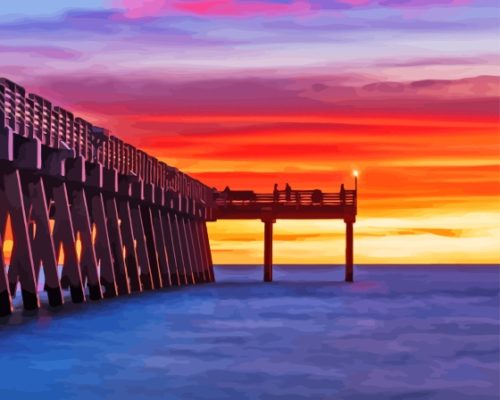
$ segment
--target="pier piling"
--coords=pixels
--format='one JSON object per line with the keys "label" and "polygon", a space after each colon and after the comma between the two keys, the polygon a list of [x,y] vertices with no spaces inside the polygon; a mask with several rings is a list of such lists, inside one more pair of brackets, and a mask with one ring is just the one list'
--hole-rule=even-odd
{"label": "pier piling", "polygon": [[273,225],[276,221],[271,218],[263,219],[264,225],[264,282],[272,282],[273,278]]}
{"label": "pier piling", "polygon": [[345,282],[353,282],[353,222],[349,220],[345,222],[346,226],[346,251],[345,258],[346,256],[345,267]]}

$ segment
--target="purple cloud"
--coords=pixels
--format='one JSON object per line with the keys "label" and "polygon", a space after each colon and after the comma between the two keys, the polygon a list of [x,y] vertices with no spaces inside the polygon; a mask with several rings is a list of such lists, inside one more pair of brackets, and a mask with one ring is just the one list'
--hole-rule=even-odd
{"label": "purple cloud", "polygon": [[0,54],[3,53],[21,54],[34,55],[46,58],[50,58],[64,60],[73,60],[78,59],[81,55],[81,53],[71,49],[64,48],[52,46],[17,46],[1,45],[0,43]]}
{"label": "purple cloud", "polygon": [[467,20],[453,21],[447,21],[443,20],[435,21],[426,20],[421,18],[405,19],[398,17],[381,17],[377,19],[362,19],[358,17],[350,17],[348,18],[342,18],[334,22],[314,22],[305,24],[291,20],[283,19],[263,22],[262,26],[272,30],[293,32],[295,31],[301,34],[308,31],[317,32],[358,32],[362,30],[369,30],[386,31],[390,30],[403,31],[417,31],[426,32],[431,31],[435,32],[458,31],[470,30],[473,31],[498,29],[498,22],[496,18],[480,18]]}
{"label": "purple cloud", "polygon": [[451,65],[449,66],[458,65],[482,65],[486,63],[495,63],[500,64],[500,55],[484,55],[486,56],[464,57],[437,57],[417,58],[400,61],[395,60],[393,61],[390,60],[377,62],[374,65],[382,67],[415,67],[422,66]]}

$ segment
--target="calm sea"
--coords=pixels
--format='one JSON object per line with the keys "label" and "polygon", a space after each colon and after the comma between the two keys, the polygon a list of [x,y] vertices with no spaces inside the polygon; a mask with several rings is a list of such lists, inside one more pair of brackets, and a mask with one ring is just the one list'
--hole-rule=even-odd
{"label": "calm sea", "polygon": [[277,399],[413,399],[474,400],[499,398],[500,360],[500,267],[409,266],[356,267],[354,284],[342,283],[343,267],[275,267],[275,283],[262,284],[262,268],[248,267],[216,267],[217,284],[161,291],[77,306],[69,304],[57,313],[42,311],[35,317],[18,313],[0,325],[0,399]]}

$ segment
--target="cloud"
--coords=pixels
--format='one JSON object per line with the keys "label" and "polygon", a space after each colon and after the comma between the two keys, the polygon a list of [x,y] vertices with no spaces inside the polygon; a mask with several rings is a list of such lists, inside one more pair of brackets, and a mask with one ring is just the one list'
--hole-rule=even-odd
{"label": "cloud", "polygon": [[426,8],[434,6],[460,6],[468,4],[473,0],[171,0],[147,0],[143,1],[131,0],[114,0],[113,5],[118,8],[124,9],[126,18],[136,19],[162,15],[181,14],[187,14],[205,17],[240,17],[261,16],[265,18],[288,15],[314,15],[322,12],[354,9],[359,8],[391,7],[398,8]]}
{"label": "cloud", "polygon": [[[470,198],[486,198],[493,193],[498,193],[498,91],[500,78],[486,76],[456,80],[425,80],[410,82],[375,82],[368,84],[341,83],[341,78],[273,79],[223,79],[182,82],[150,77],[125,78],[106,76],[48,77],[37,81],[38,88],[26,81],[26,88],[65,107],[93,123],[110,128],[115,134],[167,162],[188,171],[210,185],[269,190],[277,179],[299,188],[322,187],[344,179],[338,171],[350,171],[359,163],[363,175],[365,202],[391,204],[397,208],[411,206],[419,208],[439,203],[446,197],[448,204]],[[363,174],[364,164],[369,171]]]}
{"label": "cloud", "polygon": [[[481,234],[473,229],[467,230],[461,229],[419,228],[403,227],[398,229],[376,228],[367,227],[357,232],[358,238],[371,237],[402,236],[431,235],[450,238],[469,237],[477,237]],[[279,241],[295,241],[318,240],[324,241],[338,239],[343,239],[345,236],[344,232],[328,232],[320,231],[315,233],[307,232],[275,233],[274,240]],[[230,233],[226,234],[218,233],[218,240],[225,241],[240,241],[244,242],[251,241],[262,241],[261,237],[257,236],[252,232],[241,234],[234,234]]]}
{"label": "cloud", "polygon": [[479,55],[472,57],[459,56],[455,57],[424,57],[401,60],[383,60],[375,62],[374,66],[385,67],[417,67],[436,66],[473,65],[481,65],[487,63],[496,64],[500,64],[500,55],[492,54],[483,56]]}
{"label": "cloud", "polygon": [[381,12],[377,10],[370,16],[345,13],[335,18],[309,18],[304,20],[279,18],[263,21],[261,25],[275,32],[283,31],[288,34],[309,32],[316,35],[320,34],[336,34],[335,39],[339,33],[357,33],[368,30],[380,32],[387,31],[422,32],[438,32],[442,33],[447,32],[462,32],[465,30],[473,31],[490,30],[496,30],[498,25],[496,19],[488,16],[484,16],[479,18],[458,19],[449,19],[444,15],[435,20],[430,20],[419,14],[408,16],[404,18],[398,14],[389,14]]}
{"label": "cloud", "polygon": [[254,0],[246,1],[230,0],[175,0],[171,1],[163,0],[148,0],[139,2],[135,0],[119,0],[114,3],[116,7],[123,7],[126,11],[125,16],[133,19],[175,13],[181,13],[202,16],[216,16],[237,17],[252,16],[256,15],[269,16],[288,14],[298,14],[306,12],[310,9],[308,2],[302,0],[280,1],[262,1]]}
{"label": "cloud", "polygon": [[71,10],[59,15],[40,18],[33,17],[25,18],[21,18],[13,21],[1,23],[0,30],[7,35],[10,31],[13,35],[20,36],[28,36],[34,33],[47,32],[55,32],[59,34],[63,31],[66,32],[85,32],[88,34],[108,34],[115,33],[119,27],[114,23],[121,14],[112,10],[89,10],[85,11],[77,10]]}
{"label": "cloud", "polygon": [[[459,6],[471,3],[473,0],[381,0],[377,3],[383,6],[396,7],[424,7],[445,5],[450,6]],[[348,0],[346,1],[352,1]]]}
{"label": "cloud", "polygon": [[167,122],[168,116],[183,114],[200,116],[260,115],[340,115],[345,116],[374,114],[387,115],[392,113],[458,116],[465,111],[469,115],[497,116],[499,103],[500,77],[484,76],[454,80],[422,80],[410,82],[395,82],[379,81],[363,85],[343,84],[344,76],[293,78],[220,78],[203,80],[181,81],[158,77],[137,75],[128,77],[106,75],[90,76],[37,77],[35,82],[26,82],[26,86],[37,87],[53,97],[73,106],[78,105],[90,112],[118,115],[130,115],[142,126],[159,122]]}
{"label": "cloud", "polygon": [[81,57],[82,53],[71,49],[54,46],[19,46],[1,45],[0,43],[0,53],[17,54],[23,54],[33,56],[33,55],[45,58],[49,58],[63,60],[73,60],[77,59]]}
{"label": "cloud", "polygon": [[464,237],[465,235],[464,231],[460,229],[447,229],[425,228],[405,228],[403,229],[399,229],[393,232],[387,232],[386,235],[396,234],[399,235],[418,235],[427,234],[445,237]]}

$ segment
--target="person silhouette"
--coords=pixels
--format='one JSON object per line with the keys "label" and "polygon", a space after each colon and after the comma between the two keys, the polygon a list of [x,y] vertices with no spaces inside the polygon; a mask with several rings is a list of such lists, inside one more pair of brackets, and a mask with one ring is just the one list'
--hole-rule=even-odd
{"label": "person silhouette", "polygon": [[224,205],[226,205],[227,201],[230,200],[230,194],[231,190],[230,190],[229,186],[226,186],[222,193],[222,197],[224,200]]}
{"label": "person silhouette", "polygon": [[286,184],[285,191],[286,197],[286,201],[291,201],[291,194],[292,190],[290,185],[287,182]]}
{"label": "person silhouette", "polygon": [[345,204],[346,199],[346,195],[345,191],[344,184],[341,184],[340,189],[340,197],[341,205],[344,206]]}
{"label": "person silhouette", "polygon": [[273,195],[273,200],[274,202],[278,202],[279,200],[279,195],[278,184],[276,183],[274,184]]}

